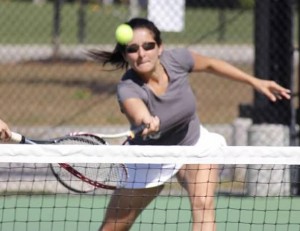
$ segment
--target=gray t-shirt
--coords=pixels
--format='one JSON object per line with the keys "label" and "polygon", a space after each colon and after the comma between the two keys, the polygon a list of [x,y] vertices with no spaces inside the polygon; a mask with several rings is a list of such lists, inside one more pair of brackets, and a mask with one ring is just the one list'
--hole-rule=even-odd
{"label": "gray t-shirt", "polygon": [[160,121],[160,129],[159,136],[154,136],[153,138],[145,139],[137,136],[130,144],[145,145],[193,145],[198,141],[200,134],[199,120],[196,111],[196,103],[195,98],[189,83],[188,77],[194,65],[194,62],[190,52],[186,49],[182,48],[163,51],[160,61],[167,73],[169,78],[169,84],[165,93],[159,96],[155,95],[150,89],[137,75],[131,68],[124,75],[118,85],[118,99],[120,104],[130,98],[139,98],[146,104],[151,114],[159,117]]}

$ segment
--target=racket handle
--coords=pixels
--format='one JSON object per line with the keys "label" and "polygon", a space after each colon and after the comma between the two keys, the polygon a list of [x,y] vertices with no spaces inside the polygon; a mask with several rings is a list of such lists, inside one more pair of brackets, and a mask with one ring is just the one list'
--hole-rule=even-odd
{"label": "racket handle", "polygon": [[20,134],[13,132],[11,132],[11,141],[18,143],[24,143],[25,141],[25,137]]}
{"label": "racket handle", "polygon": [[131,131],[131,137],[132,139],[137,135],[141,133],[142,133],[142,132],[144,129],[149,127],[149,125],[147,124],[143,124],[141,125],[136,128],[132,130]]}

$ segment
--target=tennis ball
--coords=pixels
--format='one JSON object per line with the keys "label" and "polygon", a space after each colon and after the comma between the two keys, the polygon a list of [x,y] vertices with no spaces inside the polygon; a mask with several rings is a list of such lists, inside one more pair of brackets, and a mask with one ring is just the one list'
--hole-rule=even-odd
{"label": "tennis ball", "polygon": [[125,45],[129,43],[132,40],[133,36],[133,31],[131,27],[129,25],[125,24],[122,24],[118,26],[116,30],[115,35],[117,42],[123,45]]}

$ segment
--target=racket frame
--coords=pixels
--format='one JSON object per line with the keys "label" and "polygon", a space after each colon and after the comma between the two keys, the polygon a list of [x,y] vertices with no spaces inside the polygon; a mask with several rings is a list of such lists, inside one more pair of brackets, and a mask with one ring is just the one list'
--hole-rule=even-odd
{"label": "racket frame", "polygon": [[[107,185],[91,179],[87,177],[75,169],[70,165],[67,163],[57,163],[59,166],[67,171],[71,174],[79,179],[84,182],[94,187],[93,189],[89,190],[79,190],[73,187],[72,187],[63,180],[61,178],[57,172],[55,171],[54,164],[50,164],[50,168],[52,172],[55,177],[63,186],[72,191],[78,193],[87,193],[95,190],[99,188],[111,190],[115,190],[117,187],[118,186]],[[120,164],[118,165],[122,166],[127,178],[128,176],[128,174],[126,166],[124,164]]]}
{"label": "racket frame", "polygon": [[[89,137],[97,140],[100,144],[107,145],[109,144],[103,139],[109,139],[120,138],[125,137],[126,138],[122,145],[125,145],[128,141],[132,139],[137,135],[141,133],[148,125],[143,124],[135,128],[135,129],[120,133],[112,134],[105,134],[82,132],[78,132],[70,133],[69,135],[57,138],[46,140],[42,140],[30,139],[20,134],[12,132],[11,141],[23,144],[59,144],[62,140],[73,139],[84,139]],[[85,182],[95,187],[91,190],[79,190],[72,187],[63,180],[61,178],[54,168],[54,164],[50,163],[50,168],[52,172],[55,177],[63,186],[72,191],[78,193],[85,193],[93,191],[99,188],[111,190],[115,190],[118,186],[107,185],[97,181],[95,181],[87,177],[75,169],[70,165],[66,163],[58,163],[59,166],[67,171],[71,174],[79,179],[84,182]],[[128,172],[126,166],[123,164],[118,164],[122,169],[122,173],[125,173],[126,181],[128,177]],[[98,145],[95,141],[93,145]],[[89,140],[91,143],[93,141]]]}
{"label": "racket frame", "polygon": [[[78,171],[69,164],[67,163],[57,163],[60,167],[64,169],[68,172],[82,181],[89,184],[89,185],[93,186],[93,189],[89,190],[80,190],[73,187],[66,183],[55,170],[54,164],[50,163],[50,167],[53,174],[60,183],[67,188],[72,191],[78,193],[87,193],[95,190],[99,188],[111,190],[116,190],[117,186],[110,185],[108,184],[104,184],[98,181],[93,180]],[[58,144],[64,140],[70,139],[71,140],[85,140],[86,137],[91,145],[99,145],[94,141],[93,140],[94,144],[92,144],[92,141],[88,138],[92,138],[97,140],[100,144],[107,145],[108,143],[103,139],[98,136],[95,135],[90,133],[71,133],[70,135],[56,139],[50,140],[48,140],[54,144]],[[127,180],[128,176],[128,172],[126,166],[123,164],[118,164],[125,176],[125,180]]]}

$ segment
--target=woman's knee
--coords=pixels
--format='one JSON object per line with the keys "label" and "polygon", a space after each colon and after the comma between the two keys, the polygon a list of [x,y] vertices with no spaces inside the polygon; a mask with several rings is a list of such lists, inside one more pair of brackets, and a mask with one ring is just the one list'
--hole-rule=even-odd
{"label": "woman's knee", "polygon": [[191,199],[191,203],[193,208],[193,210],[213,210],[214,208],[214,196],[195,196],[195,197]]}

